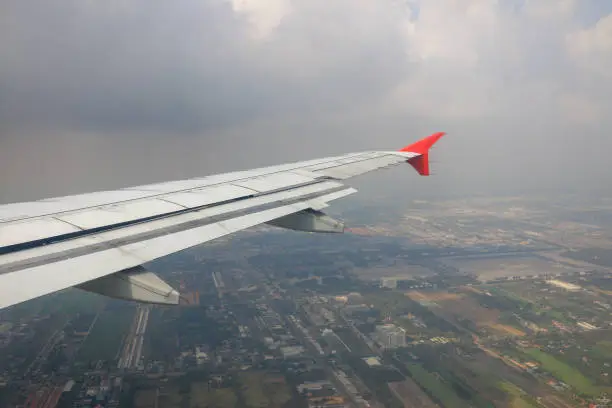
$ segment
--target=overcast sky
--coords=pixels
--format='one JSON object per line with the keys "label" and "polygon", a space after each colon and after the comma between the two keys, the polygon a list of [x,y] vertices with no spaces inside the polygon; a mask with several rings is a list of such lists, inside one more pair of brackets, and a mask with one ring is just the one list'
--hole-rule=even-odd
{"label": "overcast sky", "polygon": [[384,186],[415,188],[409,195],[417,199],[419,191],[478,192],[557,190],[587,191],[611,185],[612,117],[612,1],[606,0],[180,0],[3,0],[0,5],[0,203],[190,177],[368,149],[395,149],[438,130],[449,132],[433,154],[435,178],[419,178],[411,169],[365,178]]}

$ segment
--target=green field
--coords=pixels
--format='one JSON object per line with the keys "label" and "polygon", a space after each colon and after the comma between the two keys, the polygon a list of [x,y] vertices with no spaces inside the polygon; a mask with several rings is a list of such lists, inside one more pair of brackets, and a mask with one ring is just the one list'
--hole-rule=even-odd
{"label": "green field", "polygon": [[[157,398],[157,389],[147,389],[145,390],[139,390],[135,392],[134,397],[132,403],[134,408],[147,408],[152,406],[156,406]],[[167,404],[166,407],[171,408],[178,408],[178,407]]]}
{"label": "green field", "polygon": [[389,314],[395,317],[398,313],[398,310],[411,305],[411,300],[402,293],[398,292],[372,292],[364,295],[364,303],[371,304],[376,308],[381,311],[381,314],[385,315]]}
{"label": "green field", "polygon": [[12,329],[13,325],[12,323],[6,322],[4,323],[0,323],[0,334],[3,334],[8,332]]}
{"label": "green field", "polygon": [[87,338],[81,347],[77,359],[82,362],[86,362],[98,360],[114,360],[122,344],[123,339],[129,330],[134,314],[134,308],[127,308],[120,313],[113,311],[105,311],[100,313]]}
{"label": "green field", "polygon": [[456,394],[450,386],[445,383],[440,381],[436,376],[426,370],[419,364],[412,363],[406,364],[406,365],[411,374],[412,379],[415,381],[431,395],[438,399],[446,408],[454,408],[469,407],[470,405]]}
{"label": "green field", "polygon": [[578,370],[559,360],[555,357],[538,349],[533,348],[529,349],[525,349],[525,353],[541,363],[543,369],[549,372],[558,379],[573,387],[577,392],[592,396],[596,396],[608,390],[604,387],[596,386],[590,379],[585,376]]}
{"label": "green field", "polygon": [[241,384],[241,391],[247,406],[252,408],[269,407],[280,407],[285,403],[291,399],[291,394],[286,384],[272,383],[267,382],[266,374],[262,372],[247,372],[239,374],[239,380]]}
{"label": "green field", "polygon": [[265,407],[268,403],[268,399],[264,393],[262,387],[262,375],[257,373],[245,373],[240,375],[240,381],[242,385],[242,392],[246,401],[248,406],[256,408],[261,407]]}
{"label": "green field", "polygon": [[228,388],[220,389],[211,389],[209,390],[207,382],[198,382],[193,384],[192,382],[190,394],[190,408],[233,408],[236,404],[238,400],[233,390]]}
{"label": "green field", "polygon": [[515,385],[509,382],[502,382],[497,386],[511,397],[510,408],[536,408],[539,406],[535,401],[534,403],[530,402],[530,397],[525,392]]}
{"label": "green field", "polygon": [[603,357],[611,357],[612,355],[612,341],[604,340],[602,340],[597,342],[593,348],[593,352]]}
{"label": "green field", "polygon": [[[186,406],[188,401],[188,394],[180,394],[178,387],[169,387],[164,389],[159,394],[157,402],[157,407],[172,408],[181,408]],[[134,408],[140,408],[137,404]]]}
{"label": "green field", "polygon": [[187,388],[182,387],[175,384],[152,388],[137,390],[134,395],[131,406],[135,408],[150,408],[154,407],[167,408],[235,408],[238,404],[238,397],[233,389],[229,388],[210,388],[208,381],[195,381],[187,384]]}

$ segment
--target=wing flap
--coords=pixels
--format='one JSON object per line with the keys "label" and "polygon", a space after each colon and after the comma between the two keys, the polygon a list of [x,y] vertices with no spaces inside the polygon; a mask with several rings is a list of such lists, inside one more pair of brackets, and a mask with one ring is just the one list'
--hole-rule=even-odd
{"label": "wing flap", "polygon": [[175,193],[163,196],[163,200],[177,204],[185,208],[194,208],[231,200],[247,197],[253,194],[253,191],[246,188],[230,184],[222,184],[224,185],[219,185],[196,189],[184,192]]}
{"label": "wing flap", "polygon": [[[0,225],[22,220],[55,215],[125,203],[131,201],[161,198],[171,195],[220,186],[232,185],[247,188],[251,187],[258,192],[271,191],[277,188],[289,188],[324,176],[328,177],[326,170],[331,174],[334,167],[340,177],[345,178],[388,165],[387,160],[400,162],[417,154],[404,152],[364,152],[275,166],[247,171],[242,171],[172,182],[144,185],[116,190],[61,197],[38,201],[4,205],[0,205]],[[369,166],[361,166],[359,170],[341,172],[337,168],[361,161],[373,159]],[[378,166],[376,162],[380,158],[382,166]]]}
{"label": "wing flap", "polygon": [[76,226],[83,230],[91,229],[134,221],[150,217],[157,216],[183,210],[183,206],[160,199],[149,199],[147,200],[130,202],[123,204],[118,204],[76,212],[58,215],[56,218]]}
{"label": "wing flap", "polygon": [[105,249],[105,245],[120,246],[127,243],[145,241],[153,237],[173,233],[207,224],[218,222],[286,204],[309,200],[347,189],[343,184],[335,182],[323,182],[316,184],[302,187],[294,190],[284,191],[187,212],[183,212],[162,218],[137,223],[125,227],[107,230],[29,249],[8,253],[0,256],[0,274],[18,269],[21,263],[31,264],[33,262],[53,262],[62,257],[80,256],[89,252]]}
{"label": "wing flap", "polygon": [[106,191],[78,195],[59,197],[32,202],[11,204],[0,206],[0,224],[18,220],[45,216],[90,208],[117,203],[146,198],[155,194],[139,191],[130,191],[126,189],[122,190]]}
{"label": "wing flap", "polygon": [[54,218],[46,218],[19,222],[4,225],[0,225],[0,248],[38,240],[53,236],[63,235],[78,232],[81,230],[70,224]]}
{"label": "wing flap", "polygon": [[299,174],[291,172],[280,173],[260,176],[240,181],[233,182],[232,184],[238,186],[250,189],[250,190],[262,193],[279,189],[284,188],[311,183],[315,180],[302,174]]}
{"label": "wing flap", "polygon": [[359,160],[353,159],[349,162],[341,160],[327,165],[326,167],[318,166],[314,171],[325,176],[340,179],[346,179],[378,169],[400,164],[417,155],[416,154],[403,152],[390,152],[385,154],[377,154],[377,156]]}

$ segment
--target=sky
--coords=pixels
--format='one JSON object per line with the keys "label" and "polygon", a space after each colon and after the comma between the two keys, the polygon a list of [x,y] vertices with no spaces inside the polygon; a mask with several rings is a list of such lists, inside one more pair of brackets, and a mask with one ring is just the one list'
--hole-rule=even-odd
{"label": "sky", "polygon": [[174,0],[4,0],[0,5],[0,203],[12,202],[198,176],[363,150],[396,149],[436,131],[448,132],[432,154],[434,177],[422,178],[408,168],[359,180],[355,184],[371,195],[382,189],[406,189],[409,199],[429,194],[504,194],[559,191],[593,194],[612,185],[609,158],[612,145],[612,4],[607,0]]}

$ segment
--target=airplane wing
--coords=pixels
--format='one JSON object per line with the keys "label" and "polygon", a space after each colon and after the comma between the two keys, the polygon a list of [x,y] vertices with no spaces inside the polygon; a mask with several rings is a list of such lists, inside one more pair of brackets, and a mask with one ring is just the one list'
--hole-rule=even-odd
{"label": "airplane wing", "polygon": [[398,151],[371,151],[191,179],[78,195],[0,206],[0,309],[69,287],[75,287],[113,297],[151,303],[178,304],[181,295],[157,276],[142,267],[144,263],[256,225],[266,223],[280,227],[313,232],[343,232],[344,225],[320,212],[332,200],[357,192],[343,184],[342,180],[381,168],[408,162],[422,175],[429,175],[429,149],[445,133],[437,133]]}

